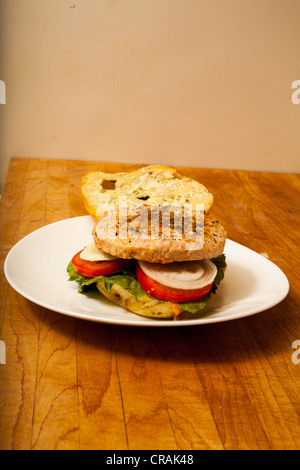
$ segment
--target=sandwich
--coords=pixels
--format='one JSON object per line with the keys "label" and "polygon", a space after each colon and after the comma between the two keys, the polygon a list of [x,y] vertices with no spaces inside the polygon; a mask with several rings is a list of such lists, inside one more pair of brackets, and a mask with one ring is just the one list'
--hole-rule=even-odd
{"label": "sandwich", "polygon": [[[193,180],[188,181],[174,170],[167,167],[148,166],[131,180],[130,186],[126,188],[126,202],[122,186],[126,179],[121,178],[122,184],[117,186],[118,174],[90,174],[84,177],[81,192],[86,207],[95,220],[93,231],[93,243],[85,247],[73,256],[67,268],[69,280],[79,283],[78,292],[83,293],[96,288],[98,292],[110,301],[136,314],[157,319],[171,319],[176,320],[197,315],[202,311],[224,277],[226,262],[224,251],[226,232],[221,223],[208,215],[213,200],[206,188]],[[90,193],[87,190],[87,178],[98,181],[98,194],[94,185]],[[169,190],[152,191],[149,187],[159,188],[160,180]],[[115,185],[108,190],[104,181],[115,181]],[[197,193],[197,183],[202,190]],[[176,183],[172,192],[171,188],[173,183]]]}

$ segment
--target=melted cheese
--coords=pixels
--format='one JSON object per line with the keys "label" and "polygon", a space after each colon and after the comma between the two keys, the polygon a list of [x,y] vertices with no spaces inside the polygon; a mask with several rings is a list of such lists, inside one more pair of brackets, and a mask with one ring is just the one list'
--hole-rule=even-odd
{"label": "melted cheese", "polygon": [[105,253],[102,251],[97,249],[94,243],[91,243],[91,244],[84,248],[80,255],[80,258],[84,260],[91,261],[107,261],[111,260],[116,259],[116,257],[112,255]]}

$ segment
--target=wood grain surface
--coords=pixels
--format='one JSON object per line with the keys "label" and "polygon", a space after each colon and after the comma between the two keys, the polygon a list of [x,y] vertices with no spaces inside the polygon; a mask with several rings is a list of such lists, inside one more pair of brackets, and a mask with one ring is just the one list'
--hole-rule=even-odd
{"label": "wood grain surface", "polygon": [[86,214],[80,195],[80,179],[86,172],[96,170],[114,172],[131,170],[139,165],[43,159],[11,159],[2,195],[0,212],[1,222],[0,242],[1,256],[0,339],[6,346],[6,364],[0,364],[0,450],[29,449],[181,450],[224,449],[300,449],[300,364],[292,360],[293,342],[300,339],[300,314],[299,310],[300,278],[299,261],[300,175],[190,168],[178,168],[181,173],[199,180],[214,194],[213,213],[226,227],[229,238],[267,256],[284,271],[290,281],[290,293],[280,304],[260,314],[229,322],[180,328],[154,328],[122,326],[94,323],[65,316],[43,308],[25,299],[9,286],[3,272],[4,259],[14,244],[27,234],[49,223]]}

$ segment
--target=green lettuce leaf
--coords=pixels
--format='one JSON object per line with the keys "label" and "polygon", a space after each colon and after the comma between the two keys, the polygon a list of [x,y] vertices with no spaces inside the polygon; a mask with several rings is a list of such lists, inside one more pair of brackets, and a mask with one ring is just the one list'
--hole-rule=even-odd
{"label": "green lettuce leaf", "polygon": [[107,291],[111,291],[112,284],[117,284],[124,288],[128,290],[137,298],[147,295],[140,285],[136,279],[133,271],[119,271],[111,275],[106,275],[94,277],[93,278],[85,277],[77,273],[71,261],[67,267],[67,271],[69,275],[69,281],[74,281],[78,282],[80,286],[77,292],[83,292],[88,290],[94,287],[98,281],[104,282],[105,287]]}

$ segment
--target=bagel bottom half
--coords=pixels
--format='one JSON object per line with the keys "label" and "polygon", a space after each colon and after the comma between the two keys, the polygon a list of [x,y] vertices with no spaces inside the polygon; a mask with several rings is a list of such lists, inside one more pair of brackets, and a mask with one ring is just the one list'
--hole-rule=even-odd
{"label": "bagel bottom half", "polygon": [[137,298],[128,290],[117,284],[112,285],[109,291],[106,289],[104,281],[99,280],[96,285],[102,295],[112,302],[126,309],[127,310],[139,315],[159,319],[171,319],[175,320],[182,316],[184,312],[181,308],[179,304],[175,303],[159,301],[147,295]]}

